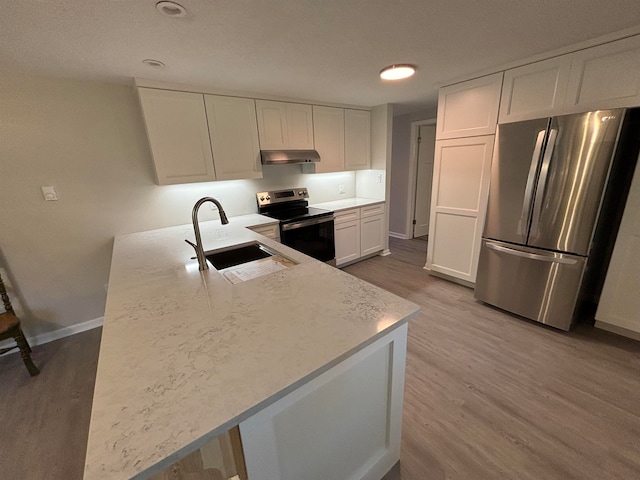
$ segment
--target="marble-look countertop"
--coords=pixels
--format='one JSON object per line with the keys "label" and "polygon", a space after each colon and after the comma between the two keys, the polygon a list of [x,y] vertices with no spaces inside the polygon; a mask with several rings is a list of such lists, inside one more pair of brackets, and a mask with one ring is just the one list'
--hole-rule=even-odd
{"label": "marble-look countertop", "polygon": [[384,200],[364,198],[360,197],[353,197],[334,201],[319,203],[315,203],[310,206],[322,209],[337,211],[366,206],[385,202]]}
{"label": "marble-look countertop", "polygon": [[200,273],[193,250],[183,239],[195,240],[191,224],[120,236],[115,239],[86,456],[84,479],[147,478],[259,411],[403,323],[419,311],[416,305],[243,227],[257,224],[247,216],[231,218],[229,225],[222,226],[218,221],[201,222],[202,239],[206,250],[257,240],[300,263],[291,268],[232,286],[214,268]]}

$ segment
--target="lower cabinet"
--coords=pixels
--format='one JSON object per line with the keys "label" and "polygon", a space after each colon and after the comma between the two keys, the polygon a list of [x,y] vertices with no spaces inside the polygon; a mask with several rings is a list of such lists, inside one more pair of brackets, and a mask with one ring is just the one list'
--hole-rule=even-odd
{"label": "lower cabinet", "polygon": [[384,220],[385,204],[381,203],[364,207],[339,211],[335,213],[335,233],[336,255],[336,265],[341,266],[372,254],[382,251],[384,247],[384,240],[386,233]]}

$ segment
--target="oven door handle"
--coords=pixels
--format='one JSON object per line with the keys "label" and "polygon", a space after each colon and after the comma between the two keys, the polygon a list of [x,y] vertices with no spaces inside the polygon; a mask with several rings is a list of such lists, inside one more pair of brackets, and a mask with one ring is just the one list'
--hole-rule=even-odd
{"label": "oven door handle", "polygon": [[292,223],[286,223],[281,225],[281,230],[286,231],[301,228],[308,226],[334,221],[334,215],[329,216],[304,220]]}

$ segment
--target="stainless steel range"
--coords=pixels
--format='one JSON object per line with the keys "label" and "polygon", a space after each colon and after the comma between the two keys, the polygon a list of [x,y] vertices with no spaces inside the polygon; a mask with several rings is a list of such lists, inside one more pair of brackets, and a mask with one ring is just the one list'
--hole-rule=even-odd
{"label": "stainless steel range", "polygon": [[270,191],[257,193],[258,213],[280,220],[280,237],[282,243],[321,261],[335,265],[334,213],[331,211],[308,207],[308,192],[305,186],[299,188]]}

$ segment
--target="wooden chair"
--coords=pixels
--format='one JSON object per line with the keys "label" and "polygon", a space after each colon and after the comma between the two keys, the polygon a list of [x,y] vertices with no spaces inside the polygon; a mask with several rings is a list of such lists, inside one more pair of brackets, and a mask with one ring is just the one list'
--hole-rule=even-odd
{"label": "wooden chair", "polygon": [[31,349],[20,327],[20,320],[15,314],[7,293],[2,277],[0,275],[0,295],[4,304],[5,312],[0,314],[0,341],[10,338],[15,339],[16,345],[11,347],[0,349],[0,355],[16,348],[19,348],[23,361],[31,376],[38,375],[40,372],[31,359]]}

